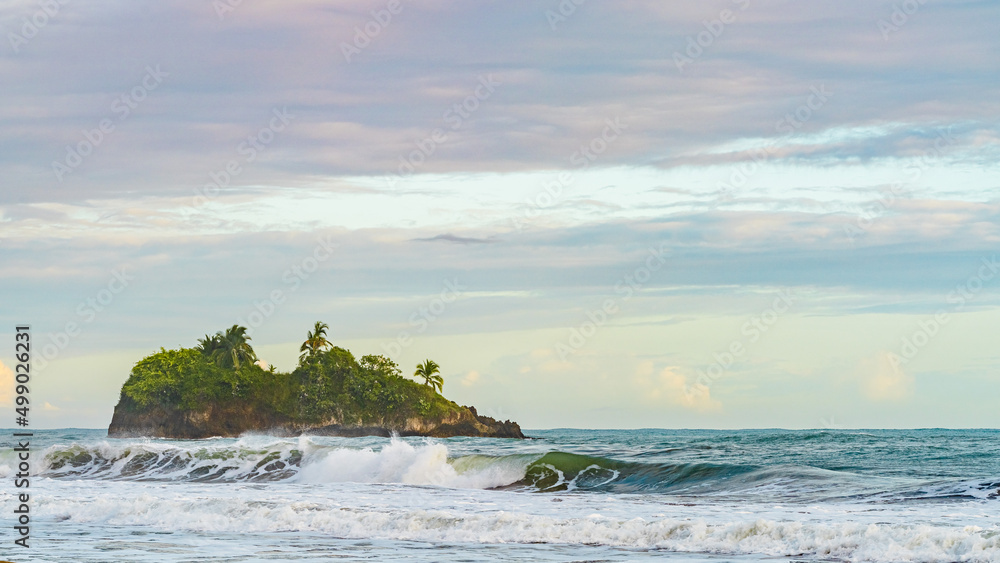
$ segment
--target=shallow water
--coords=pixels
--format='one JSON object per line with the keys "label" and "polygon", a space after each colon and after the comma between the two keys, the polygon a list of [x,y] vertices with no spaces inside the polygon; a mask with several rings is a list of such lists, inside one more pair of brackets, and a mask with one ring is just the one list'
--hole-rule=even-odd
{"label": "shallow water", "polygon": [[[103,430],[36,431],[32,509],[32,547],[27,552],[6,541],[0,554],[15,561],[293,561],[304,560],[510,561],[783,560],[808,561],[1000,561],[1000,430],[849,431],[654,431],[528,430],[533,440],[305,437],[288,439],[263,436],[195,441],[108,439]],[[11,442],[0,442],[0,505],[13,507]],[[14,516],[9,508],[0,513],[0,525],[11,531]]]}

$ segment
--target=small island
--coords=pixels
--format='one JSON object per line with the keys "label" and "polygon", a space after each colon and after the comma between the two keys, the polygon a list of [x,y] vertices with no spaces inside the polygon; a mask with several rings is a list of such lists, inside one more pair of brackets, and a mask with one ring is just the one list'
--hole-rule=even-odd
{"label": "small island", "polygon": [[341,436],[399,436],[524,438],[518,423],[478,415],[475,408],[462,406],[441,396],[443,381],[437,364],[429,359],[418,365],[413,375],[423,383],[405,378],[396,363],[382,355],[366,355],[357,360],[348,350],[332,345],[326,338],[327,325],[318,321],[301,346],[298,366],[290,373],[282,373],[258,361],[244,327],[236,325],[200,340],[197,347],[159,351],[137,362],[124,384],[108,430],[109,437],[157,437],[183,439],[238,436],[250,432],[287,436],[306,434]]}

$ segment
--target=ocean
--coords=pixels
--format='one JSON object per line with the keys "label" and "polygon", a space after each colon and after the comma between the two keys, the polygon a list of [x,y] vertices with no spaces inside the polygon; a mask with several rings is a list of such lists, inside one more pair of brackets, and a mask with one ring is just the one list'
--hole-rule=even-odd
{"label": "ocean", "polygon": [[31,519],[30,549],[15,546],[15,460],[10,430],[0,436],[0,560],[62,562],[408,561],[412,562],[839,561],[903,562],[1000,561],[1000,430],[525,430],[530,440],[249,436],[191,441],[156,439],[109,439],[104,430],[37,430],[32,440]]}

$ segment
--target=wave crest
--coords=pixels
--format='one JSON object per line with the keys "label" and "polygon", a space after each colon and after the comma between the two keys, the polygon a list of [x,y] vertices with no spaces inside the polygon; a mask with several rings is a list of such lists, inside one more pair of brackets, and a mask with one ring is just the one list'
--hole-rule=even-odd
{"label": "wave crest", "polygon": [[[688,496],[767,494],[786,500],[903,502],[932,499],[996,499],[998,482],[947,481],[923,483],[794,465],[762,466],[702,463],[641,463],[556,451],[528,454],[451,456],[446,444],[432,442],[416,443],[395,439],[379,448],[353,448],[321,444],[306,436],[293,439],[250,437],[236,441],[176,442],[150,440],[125,442],[105,441],[84,445],[60,445],[47,448],[35,473],[50,478],[204,482],[254,482],[287,481],[306,483],[365,482],[480,489],[503,488],[547,493],[564,492],[655,493]],[[6,476],[16,464],[9,449],[0,454],[0,476]]]}

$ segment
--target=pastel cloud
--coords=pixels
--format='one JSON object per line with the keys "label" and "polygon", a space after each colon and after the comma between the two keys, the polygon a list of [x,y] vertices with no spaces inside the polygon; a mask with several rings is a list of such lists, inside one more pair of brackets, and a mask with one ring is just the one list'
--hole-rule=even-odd
{"label": "pastel cloud", "polygon": [[15,386],[15,377],[13,371],[2,362],[0,362],[0,406],[12,406]]}
{"label": "pastel cloud", "polygon": [[[718,322],[758,306],[754,296],[789,286],[808,297],[797,310],[818,320],[812,331],[844,326],[862,314],[909,315],[936,311],[948,289],[966,279],[1000,244],[1000,80],[995,6],[986,2],[925,2],[901,29],[884,35],[879,23],[894,11],[890,1],[668,3],[652,0],[584,4],[553,29],[546,14],[557,2],[469,3],[439,0],[408,4],[349,62],[342,51],[385,5],[385,0],[248,2],[220,15],[211,4],[112,2],[69,4],[19,50],[0,49],[0,175],[5,181],[0,196],[0,290],[17,297],[1,315],[7,324],[29,316],[42,334],[56,334],[75,321],[81,330],[59,361],[111,347],[132,350],[192,344],[194,338],[244,318],[273,290],[287,291],[285,303],[253,336],[262,345],[280,343],[322,314],[344,338],[381,340],[414,328],[409,319],[455,278],[471,289],[427,330],[442,338],[441,357],[469,352],[447,338],[490,331],[479,343],[509,343],[496,362],[456,367],[453,391],[470,395],[521,378],[554,395],[584,380],[567,402],[584,397],[597,409],[611,393],[621,410],[649,396],[652,424],[662,424],[661,411],[678,410],[709,424],[771,399],[790,377],[764,346],[745,366],[768,366],[702,387],[687,375],[705,358],[683,358],[684,348],[715,338],[709,330],[640,353],[634,340],[614,341],[615,332],[635,325],[669,333],[670,323]],[[664,245],[671,258],[597,335],[569,359],[556,357],[550,347],[614,291],[616,283]],[[885,357],[859,345],[845,361],[845,372],[866,357],[849,393],[874,405],[921,400],[922,372],[892,370]],[[93,320],[76,313],[124,265],[136,281]],[[724,7],[737,11],[735,19],[680,72],[674,60]],[[332,239],[337,251],[292,290],[284,276],[313,251],[318,236]],[[92,140],[104,118],[115,127],[60,181],[51,166]],[[37,1],[0,1],[0,29],[16,32]],[[123,117],[115,104],[141,87],[148,68],[162,68],[163,80]],[[1000,296],[986,287],[966,311],[996,310]],[[860,328],[861,342],[896,339],[892,328]],[[802,359],[796,369],[809,374],[826,369],[822,361]],[[67,421],[82,406],[55,397]],[[996,372],[996,365],[984,360],[967,377]],[[279,129],[275,112],[291,116]]]}
{"label": "pastel cloud", "polygon": [[868,400],[876,402],[899,402],[904,401],[912,397],[914,392],[914,378],[903,371],[897,356],[890,352],[881,352],[874,357],[865,359],[861,365],[861,388],[864,395]]}
{"label": "pastel cloud", "polygon": [[479,372],[475,370],[471,370],[462,377],[460,381],[461,385],[468,387],[476,384],[480,380],[480,376]]}
{"label": "pastel cloud", "polygon": [[[0,92],[0,172],[11,182],[0,203],[78,199],[115,194],[189,194],[239,155],[238,144],[267,125],[273,110],[285,108],[296,117],[234,180],[234,185],[294,188],[344,176],[384,176],[438,128],[448,136],[418,168],[417,173],[470,173],[565,169],[573,152],[599,135],[607,119],[620,118],[629,129],[598,156],[601,166],[697,166],[746,160],[747,154],[727,149],[749,139],[785,144],[773,160],[831,164],[915,155],[935,130],[953,127],[960,138],[954,148],[981,162],[995,161],[1000,99],[994,58],[999,41],[991,28],[992,9],[981,2],[924,6],[901,31],[885,41],[876,24],[893,12],[891,4],[854,0],[797,7],[775,0],[754,1],[682,74],[672,60],[719,10],[709,6],[663,6],[651,0],[615,7],[591,3],[553,31],[546,20],[549,2],[472,7],[458,2],[410,3],[348,64],[341,49],[386,5],[376,0],[330,5],[313,1],[245,3],[221,17],[208,4],[197,8],[173,1],[138,7],[120,0],[100,5],[66,8],[18,53],[5,51],[0,59],[8,83],[20,85]],[[50,166],[106,117],[117,127],[81,166],[60,183]],[[111,106],[140,83],[147,64],[168,73],[161,85],[120,122]],[[500,82],[493,93],[454,129],[443,115],[475,92],[482,75]],[[814,88],[825,88],[833,94],[785,141],[774,125],[808,103]],[[0,20],[13,30],[36,3],[7,1],[0,9]]]}
{"label": "pastel cloud", "polygon": [[642,362],[637,368],[635,378],[636,385],[643,400],[650,402],[678,406],[700,412],[716,412],[722,410],[722,404],[711,396],[710,388],[706,384],[690,381],[690,377],[685,376],[678,367],[668,366],[655,373],[653,362]]}

